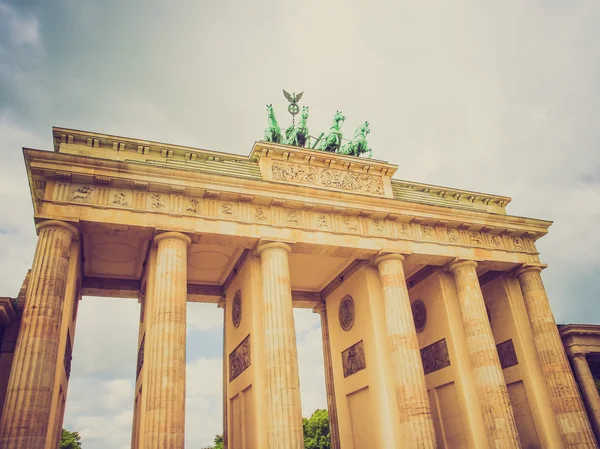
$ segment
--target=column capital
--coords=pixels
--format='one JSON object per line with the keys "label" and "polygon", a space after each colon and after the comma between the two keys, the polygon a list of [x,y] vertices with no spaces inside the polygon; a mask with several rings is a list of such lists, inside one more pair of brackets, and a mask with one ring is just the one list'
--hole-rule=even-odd
{"label": "column capital", "polygon": [[225,310],[226,304],[226,299],[227,298],[223,297],[217,302],[217,307],[222,309]]}
{"label": "column capital", "polygon": [[265,242],[260,242],[256,249],[256,254],[260,256],[265,251],[271,249],[279,248],[280,249],[284,249],[287,253],[291,253],[291,246],[287,243],[276,241],[267,241]]}
{"label": "column capital", "polygon": [[186,246],[189,246],[191,243],[191,239],[188,235],[178,232],[173,231],[164,232],[159,234],[154,237],[154,242],[157,244],[164,240],[171,239],[180,240],[186,243]]}
{"label": "column capital", "polygon": [[313,313],[319,313],[317,314],[322,315],[326,314],[326,303],[324,302],[322,302],[318,304],[313,308]]}
{"label": "column capital", "polygon": [[478,262],[474,260],[457,260],[453,262],[452,262],[447,266],[447,270],[454,273],[457,269],[464,267],[468,267],[470,266],[474,268],[477,268],[478,264]]}
{"label": "column capital", "polygon": [[373,263],[377,266],[381,263],[392,260],[396,260],[402,262],[405,260],[405,255],[400,253],[379,253],[374,259]]}
{"label": "column capital", "polygon": [[67,230],[71,232],[73,239],[79,235],[79,230],[73,225],[63,221],[57,220],[46,220],[41,222],[36,225],[36,230],[39,235],[39,231],[45,228],[51,227],[58,228],[62,228]]}
{"label": "column capital", "polygon": [[543,264],[524,264],[519,268],[515,270],[514,275],[518,277],[522,275],[523,274],[530,272],[536,272],[540,273],[541,271],[547,267],[547,265]]}

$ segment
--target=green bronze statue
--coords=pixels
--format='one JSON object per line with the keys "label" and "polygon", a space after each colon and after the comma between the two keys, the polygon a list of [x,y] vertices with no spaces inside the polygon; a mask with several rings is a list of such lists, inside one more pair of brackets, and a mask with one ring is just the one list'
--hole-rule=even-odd
{"label": "green bronze statue", "polygon": [[268,126],[265,131],[264,140],[268,142],[280,143],[282,139],[281,131],[277,121],[275,117],[275,114],[271,103],[267,105],[268,122]]}
{"label": "green bronze statue", "polygon": [[303,106],[300,120],[299,125],[295,126],[293,123],[285,132],[286,135],[284,144],[292,145],[300,147],[304,147],[307,143],[309,138],[309,132],[307,127],[307,123],[309,112],[308,106]]}
{"label": "green bronze statue", "polygon": [[355,131],[353,140],[342,146],[340,150],[339,149],[339,154],[346,155],[357,156],[357,157],[363,154],[367,155],[368,158],[371,158],[372,154],[372,150],[368,146],[366,139],[367,134],[369,134],[370,130],[368,122],[363,123]]}
{"label": "green bronze statue", "polygon": [[329,133],[325,139],[320,141],[316,147],[316,149],[331,152],[336,152],[340,149],[342,140],[342,136],[341,127],[345,119],[345,117],[341,111],[336,111],[331,125],[329,131]]}

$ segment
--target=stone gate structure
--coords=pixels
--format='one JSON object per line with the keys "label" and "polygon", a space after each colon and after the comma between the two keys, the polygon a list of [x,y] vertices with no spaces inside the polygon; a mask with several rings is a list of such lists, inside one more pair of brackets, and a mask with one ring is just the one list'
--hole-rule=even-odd
{"label": "stone gate structure", "polygon": [[595,448],[595,439],[542,283],[540,259],[534,242],[546,234],[551,222],[508,215],[505,210],[510,198],[393,179],[398,166],[385,162],[257,141],[249,157],[69,129],[53,128],[54,152],[23,149],[39,237],[33,264],[18,301],[0,300],[2,326],[0,447],[8,449],[57,448],[64,412],[79,299],[84,295],[138,298],[140,303],[139,348],[136,379],[132,449],[184,448],[186,343],[186,314],[186,301],[215,303],[224,309],[223,396],[226,447],[230,449],[298,449],[303,447],[301,406],[293,307],[311,308],[320,315],[332,444],[335,449],[409,448]]}

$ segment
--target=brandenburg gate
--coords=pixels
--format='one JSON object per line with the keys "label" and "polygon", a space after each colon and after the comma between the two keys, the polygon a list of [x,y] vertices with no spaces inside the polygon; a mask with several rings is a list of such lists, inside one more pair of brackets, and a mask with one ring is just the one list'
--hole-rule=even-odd
{"label": "brandenburg gate", "polygon": [[132,441],[133,449],[184,448],[186,359],[186,343],[186,301],[215,303],[224,310],[223,418],[226,446],[230,449],[298,449],[304,446],[293,308],[310,308],[320,315],[332,446],[337,449],[408,448],[595,448],[595,438],[565,352],[542,281],[542,264],[535,242],[546,234],[551,222],[506,214],[510,198],[394,179],[397,166],[385,161],[259,140],[246,156],[61,128],[53,128],[54,152],[24,148],[38,238],[34,260],[18,301],[0,302],[3,322],[0,393],[4,405],[0,421],[0,447],[7,449],[54,449],[58,445],[68,387],[78,305],[82,295],[138,298],[140,304],[138,364],[131,370],[136,379]]}

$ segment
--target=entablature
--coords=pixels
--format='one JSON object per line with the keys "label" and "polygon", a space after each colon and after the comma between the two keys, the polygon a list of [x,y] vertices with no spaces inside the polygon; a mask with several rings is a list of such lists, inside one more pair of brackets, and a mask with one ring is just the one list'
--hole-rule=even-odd
{"label": "entablature", "polygon": [[266,181],[242,179],[121,161],[114,161],[34,150],[24,150],[34,201],[36,218],[52,218],[74,221],[120,222],[140,226],[172,227],[197,232],[229,233],[254,238],[283,233],[296,242],[311,244],[321,241],[348,247],[378,249],[395,246],[410,253],[441,254],[469,251],[474,258],[493,259],[505,254],[500,259],[517,263],[538,262],[534,241],[546,233],[551,222],[539,220],[404,202],[389,198],[342,192],[331,192],[309,187]]}

